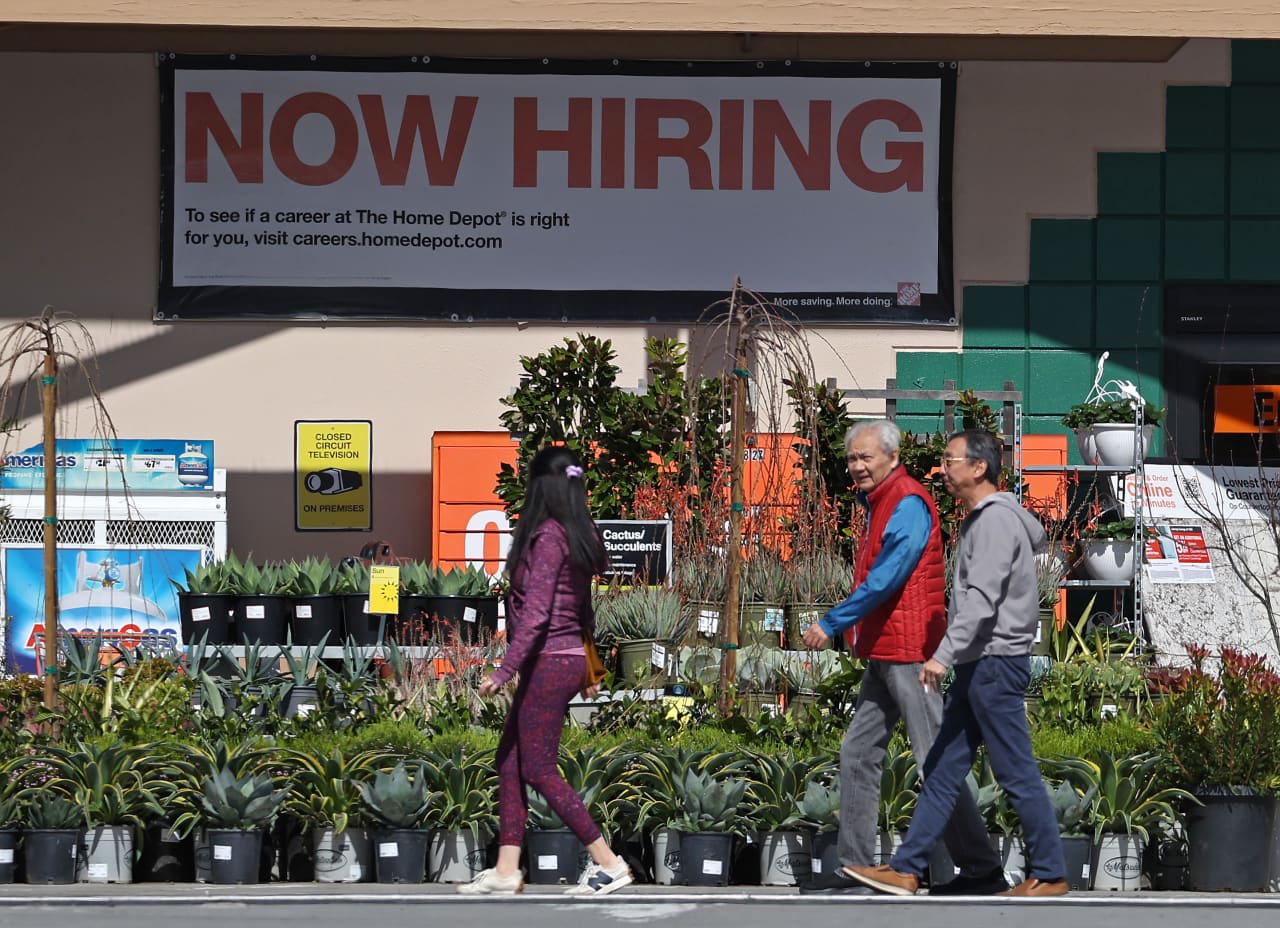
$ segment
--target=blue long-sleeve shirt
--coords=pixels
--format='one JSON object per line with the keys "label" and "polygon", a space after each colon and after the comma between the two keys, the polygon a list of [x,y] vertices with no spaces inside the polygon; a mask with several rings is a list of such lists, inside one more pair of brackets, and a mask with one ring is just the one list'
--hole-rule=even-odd
{"label": "blue long-sleeve shirt", "polygon": [[834,638],[864,618],[893,594],[903,588],[927,546],[932,521],[926,503],[918,496],[906,496],[895,507],[886,525],[882,546],[864,581],[858,585],[847,599],[830,609],[818,623],[825,633]]}

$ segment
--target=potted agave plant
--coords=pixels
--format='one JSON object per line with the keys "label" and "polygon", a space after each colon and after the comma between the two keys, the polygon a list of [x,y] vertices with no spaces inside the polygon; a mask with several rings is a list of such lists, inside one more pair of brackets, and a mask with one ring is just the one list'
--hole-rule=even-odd
{"label": "potted agave plant", "polygon": [[27,884],[75,884],[79,860],[83,854],[84,816],[79,806],[66,794],[41,787],[27,787],[22,796],[23,855]]}
{"label": "potted agave plant", "polygon": [[[270,776],[254,773],[237,766],[225,766],[203,780],[199,797],[199,820],[205,825],[205,836],[210,852],[209,881],[218,884],[251,884],[259,882],[259,874],[263,833],[274,821],[288,797],[288,789],[278,789]],[[183,816],[174,825],[179,828],[190,824]]]}
{"label": "potted agave plant", "polygon": [[184,567],[184,579],[170,581],[177,591],[179,605],[182,641],[188,645],[204,640],[205,644],[233,644],[232,615],[235,599],[227,563],[223,561],[213,561],[192,569]]}
{"label": "potted agave plant", "polygon": [[689,556],[675,565],[676,587],[686,605],[686,623],[688,631],[685,643],[691,646],[714,643],[718,637],[726,595],[725,581],[726,569],[724,558],[713,550]]}
{"label": "potted agave plant", "polygon": [[233,612],[236,641],[248,644],[278,645],[285,643],[289,620],[289,603],[286,598],[293,581],[285,565],[267,563],[260,565],[254,562],[251,555],[242,561],[231,552],[227,560],[230,581],[237,596]]}
{"label": "potted agave plant", "polygon": [[840,813],[840,792],[838,776],[811,776],[806,782],[804,792],[796,801],[797,823],[811,832],[811,854],[810,869],[813,876],[834,872],[840,865],[837,842]]}
{"label": "potted agave plant", "polygon": [[329,558],[307,557],[289,570],[291,602],[290,641],[296,645],[321,645],[327,639],[337,640],[343,635],[343,618],[342,603],[337,594],[337,580],[336,571]]}
{"label": "potted agave plant", "polygon": [[679,813],[667,826],[680,833],[681,881],[688,885],[717,886],[727,885],[731,875],[733,837],[744,830],[746,823],[742,815],[742,805],[747,785],[746,780],[725,775],[717,776],[705,770],[689,769],[677,784],[681,807]]}
{"label": "potted agave plant", "polygon": [[756,551],[746,563],[743,575],[743,600],[740,607],[738,640],[741,645],[759,644],[780,649],[783,645],[783,635],[785,631],[785,616],[789,585],[786,566],[780,556],[770,550],[762,548]]}
{"label": "potted agave plant", "polygon": [[432,882],[470,882],[487,865],[486,847],[497,824],[494,752],[490,750],[467,754],[460,748],[451,755],[439,754],[423,761],[423,773],[438,798],[428,810],[426,822],[434,828],[428,848],[427,879]]}
{"label": "potted agave plant", "polygon": [[421,826],[431,807],[439,798],[439,793],[432,791],[420,764],[408,766],[401,760],[390,772],[378,771],[370,781],[357,783],[367,819],[377,824],[372,833],[376,879],[380,883],[420,883],[424,881],[429,832]]}
{"label": "potted agave plant", "polygon": [[290,768],[290,791],[286,808],[312,827],[312,845],[316,882],[362,882],[371,879],[373,871],[372,847],[361,819],[365,810],[360,784],[374,775],[382,755],[369,751],[347,754],[336,747],[328,756],[319,756],[303,751],[288,751],[287,756]]}
{"label": "potted agave plant", "polygon": [[852,587],[852,571],[848,563],[835,552],[819,551],[810,554],[793,556],[786,564],[789,587],[786,611],[786,637],[788,649],[803,650],[802,637],[804,630],[821,619],[830,608],[845,599]]}

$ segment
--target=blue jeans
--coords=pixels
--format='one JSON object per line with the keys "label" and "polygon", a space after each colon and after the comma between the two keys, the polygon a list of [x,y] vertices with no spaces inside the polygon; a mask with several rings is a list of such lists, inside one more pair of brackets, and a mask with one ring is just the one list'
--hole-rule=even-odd
{"label": "blue jeans", "polygon": [[[925,690],[919,682],[921,663],[895,663],[872,659],[867,662],[853,718],[842,743],[840,763],[841,812],[838,841],[838,857],[843,866],[871,866],[876,863],[875,852],[882,776],[887,746],[899,718],[903,720],[918,767],[922,769],[942,723],[942,698],[935,692]],[[983,876],[1000,866],[1000,857],[989,845],[985,825],[968,788],[961,791],[943,839],[951,858],[965,876]]]}
{"label": "blue jeans", "polygon": [[980,743],[986,745],[995,778],[1005,790],[1022,823],[1028,861],[1027,876],[1044,881],[1054,881],[1065,877],[1065,866],[1057,821],[1032,751],[1023,695],[1031,672],[1028,656],[1009,657],[989,656],[955,667],[955,677],[947,693],[941,728],[925,762],[923,788],[905,840],[889,864],[897,872],[923,875],[926,871],[930,850],[945,830]]}

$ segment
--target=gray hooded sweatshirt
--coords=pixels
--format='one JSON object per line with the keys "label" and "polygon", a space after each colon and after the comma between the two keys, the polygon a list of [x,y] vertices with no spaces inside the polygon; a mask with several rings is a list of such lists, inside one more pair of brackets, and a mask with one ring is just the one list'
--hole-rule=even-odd
{"label": "gray hooded sweatshirt", "polygon": [[946,635],[932,658],[945,666],[970,663],[984,656],[1023,656],[1031,653],[1038,624],[1039,596],[1034,555],[1046,547],[1047,537],[1042,525],[1008,492],[998,492],[983,499],[963,521],[955,566]]}

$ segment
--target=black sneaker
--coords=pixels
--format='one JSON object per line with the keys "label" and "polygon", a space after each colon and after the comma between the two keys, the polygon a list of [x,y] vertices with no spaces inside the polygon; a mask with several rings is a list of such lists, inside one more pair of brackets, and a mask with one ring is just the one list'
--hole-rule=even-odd
{"label": "black sneaker", "polygon": [[929,896],[992,895],[1006,891],[1009,887],[1001,868],[997,868],[984,875],[978,876],[958,875],[949,882],[929,888]]}
{"label": "black sneaker", "polygon": [[841,868],[837,868],[833,873],[814,875],[810,880],[799,885],[800,893],[805,894],[836,894],[859,895],[876,895],[875,890],[853,879]]}

